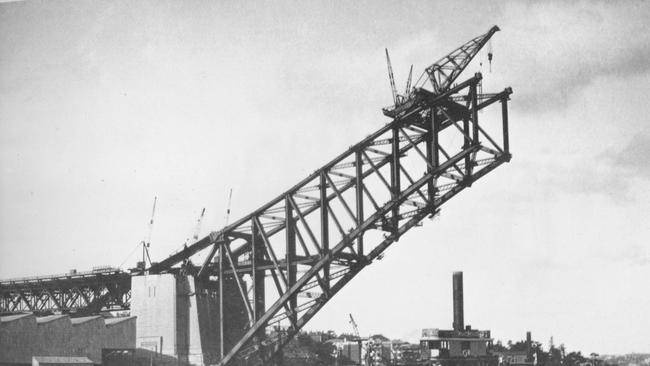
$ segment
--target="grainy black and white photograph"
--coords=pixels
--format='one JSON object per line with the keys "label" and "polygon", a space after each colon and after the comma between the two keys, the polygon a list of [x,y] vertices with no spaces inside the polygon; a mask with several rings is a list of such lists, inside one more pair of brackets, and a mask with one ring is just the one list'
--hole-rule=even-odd
{"label": "grainy black and white photograph", "polygon": [[0,0],[0,366],[600,366],[650,366],[650,58],[650,1],[398,1]]}

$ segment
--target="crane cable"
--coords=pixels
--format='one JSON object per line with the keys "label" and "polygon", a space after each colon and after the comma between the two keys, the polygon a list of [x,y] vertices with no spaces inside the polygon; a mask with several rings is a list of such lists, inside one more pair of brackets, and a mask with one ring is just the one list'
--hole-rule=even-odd
{"label": "crane cable", "polygon": [[225,218],[225,223],[224,227],[228,226],[230,214],[231,209],[232,193],[232,188],[230,188],[228,199],[227,208]]}

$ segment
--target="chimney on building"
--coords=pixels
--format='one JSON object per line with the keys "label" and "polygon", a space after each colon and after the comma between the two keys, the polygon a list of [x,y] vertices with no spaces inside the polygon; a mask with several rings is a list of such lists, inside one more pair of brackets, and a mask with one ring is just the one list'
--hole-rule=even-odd
{"label": "chimney on building", "polygon": [[527,357],[527,361],[530,361],[532,358],[532,348],[531,350],[532,343],[531,332],[529,331],[527,331],[526,336],[526,343]]}
{"label": "chimney on building", "polygon": [[462,331],[464,328],[464,316],[463,293],[463,281],[462,272],[453,272],[453,317],[454,315],[453,324],[453,329],[457,331]]}

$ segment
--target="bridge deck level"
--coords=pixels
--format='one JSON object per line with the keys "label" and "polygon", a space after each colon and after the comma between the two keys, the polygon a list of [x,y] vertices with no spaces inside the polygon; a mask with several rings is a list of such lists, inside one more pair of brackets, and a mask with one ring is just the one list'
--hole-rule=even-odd
{"label": "bridge deck level", "polygon": [[72,271],[66,274],[46,275],[0,280],[0,314],[4,315],[28,312],[38,315],[44,315],[56,313],[68,313],[74,316],[85,316],[111,310],[128,310],[130,301],[131,274],[115,268],[102,268],[83,272]]}

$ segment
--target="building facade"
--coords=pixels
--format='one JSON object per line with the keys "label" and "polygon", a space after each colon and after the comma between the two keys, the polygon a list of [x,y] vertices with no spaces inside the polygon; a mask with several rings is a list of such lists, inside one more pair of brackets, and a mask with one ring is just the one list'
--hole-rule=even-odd
{"label": "building facade", "polygon": [[490,353],[489,350],[493,340],[489,330],[482,330],[472,329],[469,325],[465,327],[464,322],[463,283],[462,272],[454,272],[452,285],[453,291],[453,309],[454,313],[453,330],[444,330],[433,328],[423,329],[420,341],[420,362],[425,365],[454,366],[498,366],[498,358]]}

